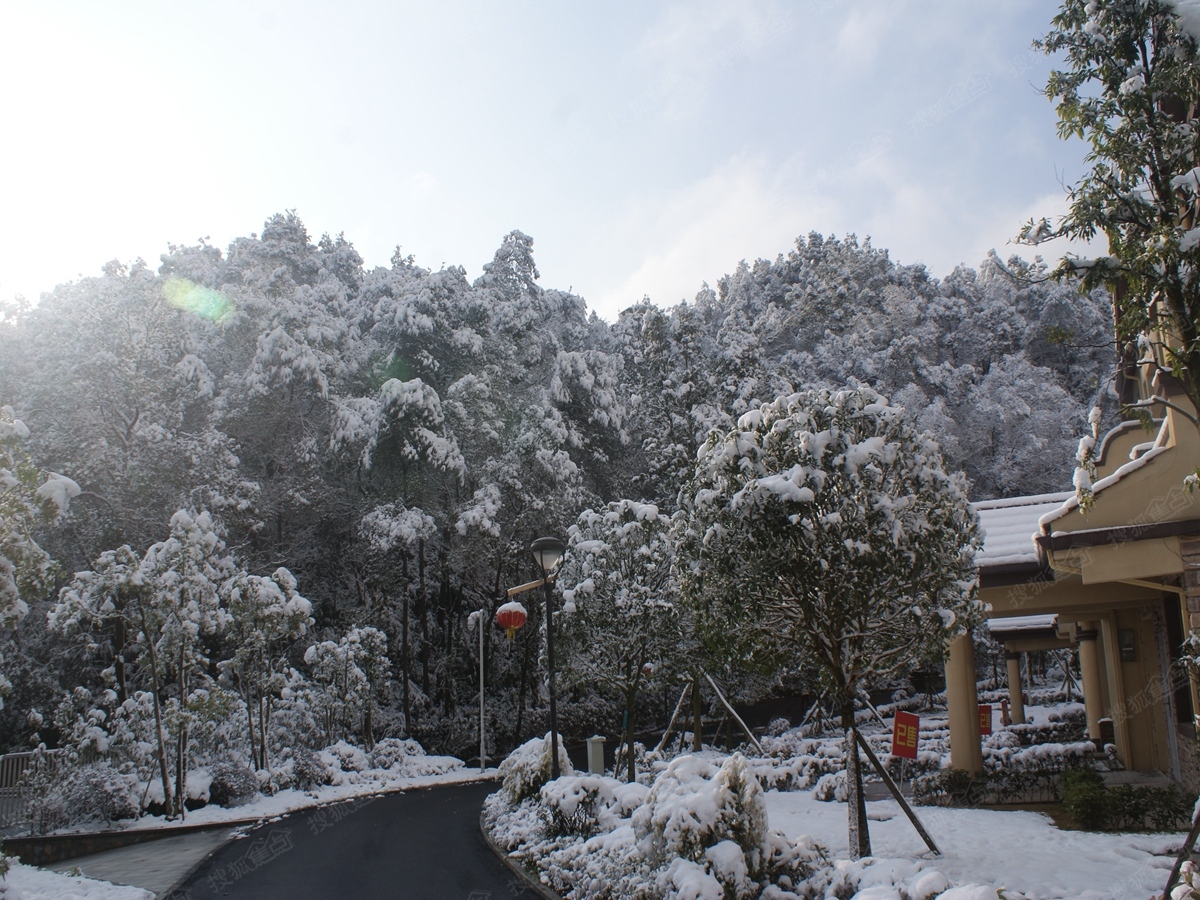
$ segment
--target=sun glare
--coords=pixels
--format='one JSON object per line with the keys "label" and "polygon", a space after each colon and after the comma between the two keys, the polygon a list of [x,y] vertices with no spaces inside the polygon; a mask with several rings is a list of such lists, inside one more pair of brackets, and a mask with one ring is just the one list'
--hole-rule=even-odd
{"label": "sun glare", "polygon": [[219,324],[227,320],[234,311],[234,303],[222,292],[198,285],[186,278],[171,278],[163,285],[163,295],[167,302],[175,308],[186,311]]}

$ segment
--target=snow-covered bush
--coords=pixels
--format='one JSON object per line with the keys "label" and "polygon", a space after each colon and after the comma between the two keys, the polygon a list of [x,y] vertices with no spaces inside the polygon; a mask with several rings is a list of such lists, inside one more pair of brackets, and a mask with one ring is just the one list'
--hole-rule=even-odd
{"label": "snow-covered bush", "polygon": [[[543,881],[563,896],[608,900],[631,897],[731,900],[761,896],[785,900],[825,896],[835,874],[826,850],[807,837],[792,842],[783,833],[768,831],[763,793],[746,760],[737,754],[718,763],[696,756],[679,757],[663,768],[650,787],[602,776],[563,776],[545,785],[536,796],[514,802],[504,789],[490,796],[484,806],[484,823],[491,836],[514,857],[534,866]],[[853,894],[851,878],[838,896]]]}
{"label": "snow-covered bush", "polygon": [[72,817],[75,822],[99,820],[109,824],[122,820],[135,818],[141,813],[136,778],[120,773],[104,760],[77,769],[70,773],[62,787],[62,796],[69,810],[75,812]]}
{"label": "snow-covered bush", "polygon": [[336,763],[337,768],[344,772],[363,772],[371,766],[367,755],[363,750],[348,743],[344,740],[340,740],[321,751]]}
{"label": "snow-covered bush", "polygon": [[396,738],[386,738],[376,743],[368,755],[370,766],[377,769],[390,769],[413,757],[420,757],[425,755],[423,748],[415,741]]}
{"label": "snow-covered bush", "polygon": [[122,774],[106,761],[83,765],[69,765],[46,754],[37,759],[27,771],[24,782],[30,797],[28,807],[32,833],[43,834],[89,822],[102,822],[110,825],[118,821],[135,818],[141,813],[137,779],[130,775]]}
{"label": "snow-covered bush", "polygon": [[814,799],[824,802],[846,802],[848,795],[845,770],[823,774],[818,780],[813,790]]}
{"label": "snow-covered bush", "polygon": [[[525,798],[536,796],[543,786],[551,780],[551,765],[550,734],[543,738],[533,738],[518,747],[500,764],[499,771],[503,790],[511,803],[515,805]],[[574,770],[560,739],[558,745],[559,771],[565,775],[574,775]]]}
{"label": "snow-covered bush", "polygon": [[620,820],[628,818],[647,797],[648,788],[636,782],[628,783],[604,776],[585,775],[581,776],[563,776],[544,785],[539,792],[539,806],[549,834],[589,836],[599,830],[611,830],[618,826]]}
{"label": "snow-covered bush", "polygon": [[218,806],[228,808],[243,805],[260,792],[260,782],[254,771],[242,763],[230,760],[216,762],[208,768],[211,779],[209,787],[209,802]]}
{"label": "snow-covered bush", "polygon": [[748,772],[745,759],[739,754],[733,754],[719,768],[701,757],[685,756],[674,760],[654,782],[643,805],[632,816],[632,825],[649,856],[659,861],[679,857],[702,863],[706,849],[731,839],[748,855],[749,870],[757,875],[762,867],[761,851],[766,831],[766,813],[762,789],[752,774]]}
{"label": "snow-covered bush", "polygon": [[306,749],[301,749],[294,756],[291,769],[292,783],[298,789],[305,790],[334,783],[334,775],[319,755]]}

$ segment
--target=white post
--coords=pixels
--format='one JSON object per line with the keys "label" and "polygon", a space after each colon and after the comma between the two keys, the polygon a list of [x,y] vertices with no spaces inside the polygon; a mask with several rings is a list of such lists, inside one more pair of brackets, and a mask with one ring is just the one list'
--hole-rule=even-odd
{"label": "white post", "polygon": [[480,764],[481,774],[486,768],[485,735],[484,673],[484,639],[486,610],[480,610],[479,617],[479,681],[480,703]]}
{"label": "white post", "polygon": [[479,727],[480,753],[480,766],[481,774],[486,768],[485,743],[485,711],[484,692],[485,688],[484,659],[484,634],[487,617],[485,608],[472,613],[468,617],[468,627],[478,627],[479,631]]}

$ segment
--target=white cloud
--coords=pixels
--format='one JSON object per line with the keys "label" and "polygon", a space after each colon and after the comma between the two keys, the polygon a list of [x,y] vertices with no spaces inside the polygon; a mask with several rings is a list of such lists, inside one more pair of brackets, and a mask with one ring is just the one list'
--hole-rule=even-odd
{"label": "white cloud", "polygon": [[619,230],[627,236],[626,253],[634,258],[631,272],[619,284],[603,288],[589,306],[611,322],[619,311],[647,296],[663,307],[694,296],[704,280],[712,285],[744,259],[751,260],[789,251],[796,237],[820,226],[821,222],[830,218],[830,209],[821,202],[799,202],[780,191],[760,160],[737,157],[722,164],[708,176],[666,198],[638,203],[627,215]]}

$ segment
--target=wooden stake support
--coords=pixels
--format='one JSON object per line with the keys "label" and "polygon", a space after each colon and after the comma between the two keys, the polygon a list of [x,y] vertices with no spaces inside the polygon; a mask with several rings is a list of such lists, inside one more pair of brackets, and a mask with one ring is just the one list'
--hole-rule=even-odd
{"label": "wooden stake support", "polygon": [[719,700],[728,712],[739,724],[760,755],[766,755],[760,743],[740,716],[735,712],[709,674],[704,673],[706,678],[716,694]]}
{"label": "wooden stake support", "polygon": [[656,748],[656,752],[662,751],[674,729],[676,722],[685,700],[689,695],[691,688],[691,681],[684,684],[683,690],[667,727],[660,742]]}
{"label": "wooden stake support", "polygon": [[940,851],[902,794],[900,790],[880,762],[859,730],[853,728],[858,743],[864,751],[872,765],[880,776],[927,846],[937,856],[942,855]]}

